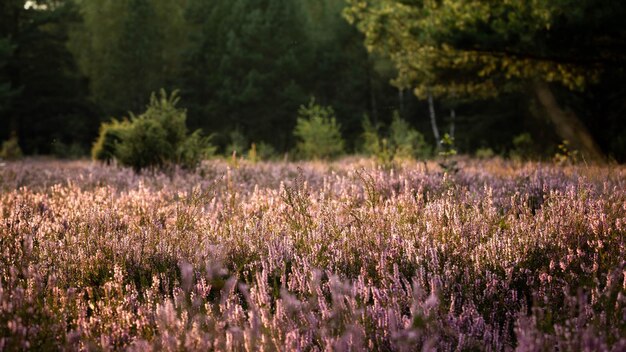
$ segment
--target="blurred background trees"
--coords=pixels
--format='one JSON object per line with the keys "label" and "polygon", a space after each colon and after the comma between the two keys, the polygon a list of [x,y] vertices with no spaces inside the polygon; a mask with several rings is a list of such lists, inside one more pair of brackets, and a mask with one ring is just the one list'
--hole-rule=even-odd
{"label": "blurred background trees", "polygon": [[[349,6],[345,12],[346,18],[364,33],[368,50],[390,56],[398,72],[393,84],[401,88],[413,89],[415,95],[423,99],[434,96],[449,100],[463,99],[500,101],[499,96],[522,92],[541,108],[540,114],[545,115],[560,138],[568,141],[590,160],[602,160],[605,154],[595,139],[609,136],[598,131],[594,135],[574,107],[574,101],[557,97],[557,92],[582,94],[603,85],[602,74],[623,76],[623,69],[626,65],[626,28],[621,23],[626,10],[626,5],[615,1],[577,0],[504,1],[500,2],[455,0],[435,1],[370,0],[348,0]],[[603,120],[602,116],[589,116],[594,120]],[[564,106],[562,102],[568,102],[572,107]],[[592,105],[601,103],[596,100]]]}
{"label": "blurred background trees", "polygon": [[[435,149],[438,143],[433,132],[454,134],[455,148],[462,153],[516,155],[516,140],[533,145],[534,157],[554,155],[564,138],[590,160],[609,156],[619,161],[626,161],[626,91],[623,84],[626,53],[626,31],[621,24],[626,8],[620,1],[570,0],[528,2],[367,0],[39,0],[4,0],[0,6],[0,141],[14,136],[25,154],[54,154],[64,157],[87,155],[102,123],[144,112],[152,91],[180,89],[180,107],[187,110],[187,124],[191,130],[202,129],[223,153],[236,146],[240,155],[251,149],[283,153],[297,147],[295,131],[299,107],[314,99],[321,106],[332,107],[346,153],[380,149],[382,145],[364,147],[364,117],[376,132],[376,143],[391,142],[404,131],[412,131],[402,137],[422,150]],[[433,97],[434,125],[429,112],[428,96]],[[433,153],[401,151],[416,158]],[[387,146],[397,151],[405,147]]]}
{"label": "blurred background trees", "polygon": [[0,44],[0,65],[0,121],[1,129],[0,138],[4,140],[13,133],[17,136],[24,152],[31,154],[44,154],[56,151],[67,153],[72,149],[79,154],[80,146],[86,146],[92,141],[98,125],[97,107],[88,100],[89,91],[85,78],[78,69],[74,57],[67,47],[70,27],[81,19],[78,10],[73,2],[53,1],[29,1],[5,0],[0,5]]}

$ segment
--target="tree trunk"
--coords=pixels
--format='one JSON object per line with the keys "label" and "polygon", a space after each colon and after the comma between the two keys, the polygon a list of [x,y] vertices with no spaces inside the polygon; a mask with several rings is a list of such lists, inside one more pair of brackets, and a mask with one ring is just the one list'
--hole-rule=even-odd
{"label": "tree trunk", "polygon": [[403,89],[399,89],[398,93],[399,101],[399,113],[401,118],[404,118],[404,91]]}
{"label": "tree trunk", "polygon": [[455,109],[451,109],[450,116],[451,121],[450,124],[450,137],[453,138],[454,138],[455,134],[455,122],[456,116]]}
{"label": "tree trunk", "polygon": [[546,82],[536,82],[534,86],[535,92],[540,103],[546,111],[549,118],[554,123],[557,134],[565,140],[569,141],[573,148],[577,149],[583,156],[588,161],[601,163],[606,161],[605,156],[586,127],[574,112],[564,111],[558,103],[553,93]]}
{"label": "tree trunk", "polygon": [[370,111],[372,119],[375,125],[378,123],[379,119],[378,113],[378,109],[374,84],[373,69],[373,64],[370,58],[370,62],[368,66],[367,73],[368,76],[367,79],[370,103]]}
{"label": "tree trunk", "polygon": [[[19,66],[20,61],[20,54],[22,50],[18,43],[10,43],[15,46],[12,53],[10,56],[9,63],[6,68],[8,71],[8,75],[10,83],[10,89],[15,90],[22,86],[21,81],[21,71],[22,67]],[[20,30],[20,25],[22,13],[25,10],[20,6],[23,2],[15,1],[6,6],[13,6],[13,20],[8,31],[8,37],[12,40],[19,40],[22,34]],[[9,130],[11,135],[19,136],[20,122],[15,112],[9,112],[10,116],[9,123]],[[11,105],[15,104],[9,104],[9,109],[11,109]]]}
{"label": "tree trunk", "polygon": [[436,140],[436,144],[438,151],[440,148],[441,140],[438,128],[436,121],[436,116],[435,112],[433,99],[432,94],[428,93],[428,101],[430,117],[431,126],[433,131],[434,136]]}

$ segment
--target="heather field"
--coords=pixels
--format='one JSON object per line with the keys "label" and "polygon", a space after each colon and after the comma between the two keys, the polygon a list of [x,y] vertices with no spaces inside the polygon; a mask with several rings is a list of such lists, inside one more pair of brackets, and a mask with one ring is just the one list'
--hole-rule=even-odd
{"label": "heather field", "polygon": [[30,160],[0,165],[0,350],[146,350],[285,351],[483,351],[625,351],[626,343],[626,167],[558,166],[547,164],[463,160],[456,174],[444,174],[436,163],[405,163],[393,169],[378,168],[369,160],[347,159],[331,163],[258,163],[214,161],[204,163],[199,170],[135,174],[131,170],[91,163]]}

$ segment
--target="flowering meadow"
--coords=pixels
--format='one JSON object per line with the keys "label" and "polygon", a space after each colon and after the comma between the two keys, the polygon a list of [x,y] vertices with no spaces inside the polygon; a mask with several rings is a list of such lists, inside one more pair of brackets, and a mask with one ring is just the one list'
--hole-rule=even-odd
{"label": "flowering meadow", "polygon": [[455,174],[446,174],[434,163],[406,163],[387,170],[367,160],[349,159],[330,163],[249,163],[207,162],[194,172],[180,170],[135,174],[132,170],[86,162],[28,161],[0,165],[0,350],[329,351],[510,351],[626,351],[626,168],[619,166],[558,166],[547,164],[464,160]]}

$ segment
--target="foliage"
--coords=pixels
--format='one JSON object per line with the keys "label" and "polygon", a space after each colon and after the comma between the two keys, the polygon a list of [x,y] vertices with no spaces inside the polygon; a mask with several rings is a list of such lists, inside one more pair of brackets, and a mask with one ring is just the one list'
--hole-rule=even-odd
{"label": "foliage", "polygon": [[257,152],[257,148],[255,143],[252,143],[246,155],[246,158],[250,161],[254,163],[258,162],[259,161],[259,157]]}
{"label": "foliage", "polygon": [[580,161],[580,155],[578,151],[570,147],[569,141],[565,140],[558,146],[558,151],[554,154],[553,160],[556,164],[561,165],[568,165],[576,163]]}
{"label": "foliage", "polygon": [[[338,121],[342,126],[343,135],[347,143],[346,148],[357,147],[361,129],[361,116],[367,114],[377,121],[388,121],[391,117],[391,111],[386,107],[404,105],[399,99],[397,90],[389,85],[389,81],[395,73],[389,60],[381,56],[368,54],[363,44],[363,35],[343,19],[341,14],[346,5],[345,0],[303,0],[301,6],[305,7],[303,13],[307,44],[312,45],[311,59],[307,59],[308,67],[303,67],[307,73],[306,80],[303,84],[307,92],[334,108],[337,114]],[[416,111],[405,106],[405,112],[410,113]]]}
{"label": "foliage", "polygon": [[176,151],[176,156],[175,163],[181,165],[185,168],[193,168],[198,165],[201,161],[214,155],[215,155],[217,148],[211,144],[211,136],[206,137],[202,136],[201,130],[196,130],[188,136],[181,142]]}
{"label": "foliage", "polygon": [[179,72],[182,57],[181,53],[186,44],[187,28],[184,21],[184,1],[120,0],[116,1],[98,0],[77,2],[83,20],[72,28],[68,43],[82,70],[90,80],[90,92],[93,99],[107,114],[116,115],[130,111],[137,112],[144,107],[151,92],[169,86]]}
{"label": "foliage", "polygon": [[0,150],[0,159],[11,160],[16,160],[21,158],[23,154],[21,149],[19,145],[18,137],[13,133],[10,138],[2,143],[2,147]]}
{"label": "foliage", "polygon": [[307,159],[326,159],[336,157],[343,153],[344,149],[344,142],[341,136],[340,127],[336,120],[334,110],[330,107],[321,106],[315,102],[315,99],[311,99],[308,105],[302,105],[298,111],[297,123],[293,133],[298,138],[297,147],[297,152],[300,157]]}
{"label": "foliage", "polygon": [[475,151],[475,154],[476,158],[481,159],[489,159],[495,156],[495,155],[494,151],[490,148],[486,147],[481,147]]}
{"label": "foliage", "polygon": [[440,145],[440,150],[438,154],[442,159],[439,164],[442,169],[447,173],[455,173],[459,171],[458,162],[453,157],[457,155],[457,151],[454,145],[454,138],[447,133],[445,133],[442,138]]}
{"label": "foliage", "polygon": [[259,159],[262,160],[271,160],[277,157],[277,153],[274,147],[270,144],[262,141],[261,143],[255,144],[256,148],[256,153]]}
{"label": "foliage", "polygon": [[71,144],[67,144],[62,141],[57,139],[53,141],[51,152],[55,157],[65,159],[78,159],[84,157],[88,155],[87,151],[81,145],[76,142],[72,142]]}
{"label": "foliage", "polygon": [[67,37],[71,27],[81,18],[72,0],[37,0],[37,6],[26,7],[23,0],[5,0],[0,6],[0,126],[0,139],[8,138],[10,133],[17,133],[21,146],[26,154],[51,154],[54,140],[59,140],[68,145],[75,143],[86,149],[93,139],[98,127],[97,109],[87,98],[87,82],[78,69],[74,58],[67,47]]}
{"label": "foliage", "polygon": [[114,118],[112,121],[103,123],[100,128],[98,137],[94,143],[91,152],[92,157],[94,160],[103,161],[108,164],[116,157],[116,147],[118,143],[120,143],[125,133],[132,126],[128,120],[119,121]]}
{"label": "foliage", "polygon": [[[190,0],[186,15],[190,36],[179,86],[188,105],[191,125],[224,135],[238,128],[245,132],[249,141],[265,141],[282,153],[294,147],[292,132],[295,126],[294,112],[312,96],[334,108],[346,140],[352,142],[356,141],[360,132],[359,117],[366,113],[376,116],[385,114],[379,106],[397,104],[397,92],[388,85],[389,77],[381,75],[375,68],[376,60],[369,56],[362,44],[362,35],[340,16],[345,4],[344,0],[217,0],[209,2],[202,0]],[[227,147],[230,141],[226,138],[220,141],[221,147]],[[348,151],[353,146],[349,142],[345,147]]]}
{"label": "foliage", "polygon": [[246,152],[246,159],[254,163],[261,161],[267,161],[274,160],[277,156],[274,148],[270,144],[263,142],[258,143],[260,144],[255,143],[251,143],[250,149]]}
{"label": "foliage", "polygon": [[431,154],[431,150],[429,146],[426,142],[423,135],[418,131],[413,128],[403,119],[395,112],[391,123],[389,127],[389,135],[390,147],[394,152],[394,157],[399,158],[414,158],[423,159],[429,157]]}
{"label": "foliage", "polygon": [[[277,147],[286,148],[290,133],[293,128],[293,111],[306,100],[307,93],[303,86],[309,66],[312,62],[311,48],[302,27],[302,13],[297,2],[289,0],[221,0],[209,2],[202,0],[191,0],[185,14],[192,33],[186,61],[184,65],[183,94],[189,103],[194,124],[223,135],[240,128],[248,133],[247,137],[253,140],[272,140]],[[244,149],[240,149],[236,152],[241,155],[248,149],[247,144]],[[232,153],[231,148],[227,148],[227,153]]]}
{"label": "foliage", "polygon": [[418,96],[425,97],[429,92],[436,95],[477,96],[493,96],[502,90],[505,81],[512,79],[532,80],[536,79],[559,83],[571,89],[580,89],[597,78],[601,63],[623,60],[616,49],[603,51],[589,50],[597,44],[597,35],[588,30],[604,20],[608,26],[601,30],[608,42],[617,44],[618,36],[610,29],[617,25],[626,8],[622,5],[616,6],[600,1],[563,0],[559,1],[545,0],[532,2],[506,1],[499,2],[454,0],[409,2],[398,0],[348,0],[349,5],[344,14],[349,21],[356,24],[366,37],[366,45],[369,49],[389,55],[398,68],[397,86],[414,88]]}
{"label": "foliage", "polygon": [[[0,6],[0,126],[0,140],[6,140],[15,131],[26,154],[75,154],[68,149],[89,148],[98,134],[98,126],[110,116],[142,113],[151,92],[161,87],[181,90],[190,130],[202,128],[206,134],[214,133],[220,152],[229,147],[229,132],[239,128],[250,142],[265,141],[281,154],[295,147],[293,112],[312,96],[334,109],[347,153],[358,149],[362,115],[366,114],[382,128],[387,150],[393,146],[388,134],[395,109],[418,131],[427,131],[428,119],[422,118],[425,107],[412,93],[417,86],[420,98],[429,92],[435,95],[437,108],[455,106],[458,148],[469,151],[483,145],[504,154],[513,136],[528,130],[542,145],[537,149],[548,150],[566,138],[584,157],[585,151],[573,137],[555,134],[543,110],[531,117],[526,108],[532,105],[533,85],[544,80],[565,112],[577,114],[605,153],[613,155],[619,162],[626,160],[626,120],[622,118],[626,93],[624,87],[624,3],[593,0],[569,0],[520,2],[464,1],[353,0],[345,13],[358,26],[352,26],[340,16],[347,3],[343,0],[118,0],[39,0],[35,1],[5,0]],[[246,153],[249,144],[237,154]]]}
{"label": "foliage", "polygon": [[228,132],[240,127],[251,141],[264,141],[282,153],[294,147],[292,133],[295,123],[293,112],[313,94],[333,106],[350,142],[355,141],[359,131],[359,116],[366,112],[384,119],[388,117],[381,107],[396,103],[396,91],[387,85],[389,77],[379,74],[362,44],[362,35],[341,18],[344,0],[266,0],[166,1],[132,0],[107,1],[39,0],[30,2],[7,0],[0,7],[0,124],[9,127],[0,130],[0,139],[7,139],[11,131],[17,131],[26,154],[47,154],[59,151],[59,145],[89,147],[98,134],[98,127],[108,116],[122,116],[130,111],[138,115],[147,103],[149,93],[163,87],[170,90],[179,86],[185,99],[189,126],[215,132],[221,151],[228,145]]}
{"label": "foliage", "polygon": [[364,115],[362,122],[362,129],[363,131],[361,135],[362,143],[362,151],[367,155],[374,155],[382,157],[383,149],[383,142],[379,136],[380,124],[374,125],[368,115]]}
{"label": "foliage", "polygon": [[[435,1],[375,0],[348,0],[349,5],[343,15],[365,35],[365,44],[371,52],[389,57],[398,71],[393,84],[401,89],[412,89],[420,99],[432,96],[448,99],[486,99],[497,100],[501,95],[510,93],[533,94],[537,96],[560,139],[567,139],[592,161],[604,162],[604,153],[597,142],[599,136],[610,134],[598,127],[593,135],[589,128],[597,117],[582,119],[572,110],[568,111],[560,106],[565,99],[556,97],[553,91],[566,90],[570,98],[601,82],[612,80],[606,75],[624,78],[626,62],[623,39],[626,33],[622,22],[626,12],[626,4],[596,0],[576,0],[500,1],[480,0],[476,1],[456,0]],[[626,126],[621,125],[619,130],[624,131]],[[613,89],[620,86],[612,82]]]}
{"label": "foliage", "polygon": [[137,171],[149,167],[163,167],[170,160],[174,160],[174,146],[168,142],[167,137],[168,133],[164,126],[159,121],[142,116],[132,119],[130,126],[124,133],[120,142],[116,145],[115,152],[115,157],[122,165],[131,166]]}
{"label": "foliage", "polygon": [[225,151],[225,156],[229,157],[233,155],[239,156],[243,156],[246,150],[248,150],[248,142],[245,136],[239,129],[235,129],[229,133],[230,143],[227,147]]}
{"label": "foliage", "polygon": [[394,161],[394,154],[392,149],[390,149],[388,138],[381,136],[379,131],[381,128],[380,124],[373,124],[367,115],[365,115],[362,121],[362,127],[363,131],[361,136],[362,142],[362,151],[367,155],[374,156],[381,165],[386,168],[390,168]]}
{"label": "foliage", "polygon": [[513,148],[509,153],[511,158],[517,160],[527,161],[528,160],[537,159],[538,155],[535,147],[535,143],[531,135],[527,132],[521,134],[514,137],[512,142],[513,144]]}
{"label": "foliage", "polygon": [[366,115],[362,122],[363,131],[362,135],[363,145],[363,151],[368,155],[373,155],[384,165],[389,166],[394,160],[403,159],[411,159],[415,158],[422,159],[429,157],[431,154],[431,150],[421,133],[412,127],[395,112],[387,134],[381,136],[380,130],[382,126],[374,126]]}
{"label": "foliage", "polygon": [[101,125],[100,135],[92,150],[93,157],[97,160],[109,161],[114,158],[123,165],[132,167],[136,170],[153,167],[163,167],[172,164],[178,164],[187,168],[193,168],[203,159],[215,153],[215,148],[210,145],[209,138],[202,137],[201,132],[198,130],[188,135],[186,124],[186,111],[175,106],[180,101],[176,91],[169,95],[162,89],[158,96],[153,93],[146,111],[138,116],[132,116],[130,121],[125,120],[121,122],[114,120],[110,123]]}

